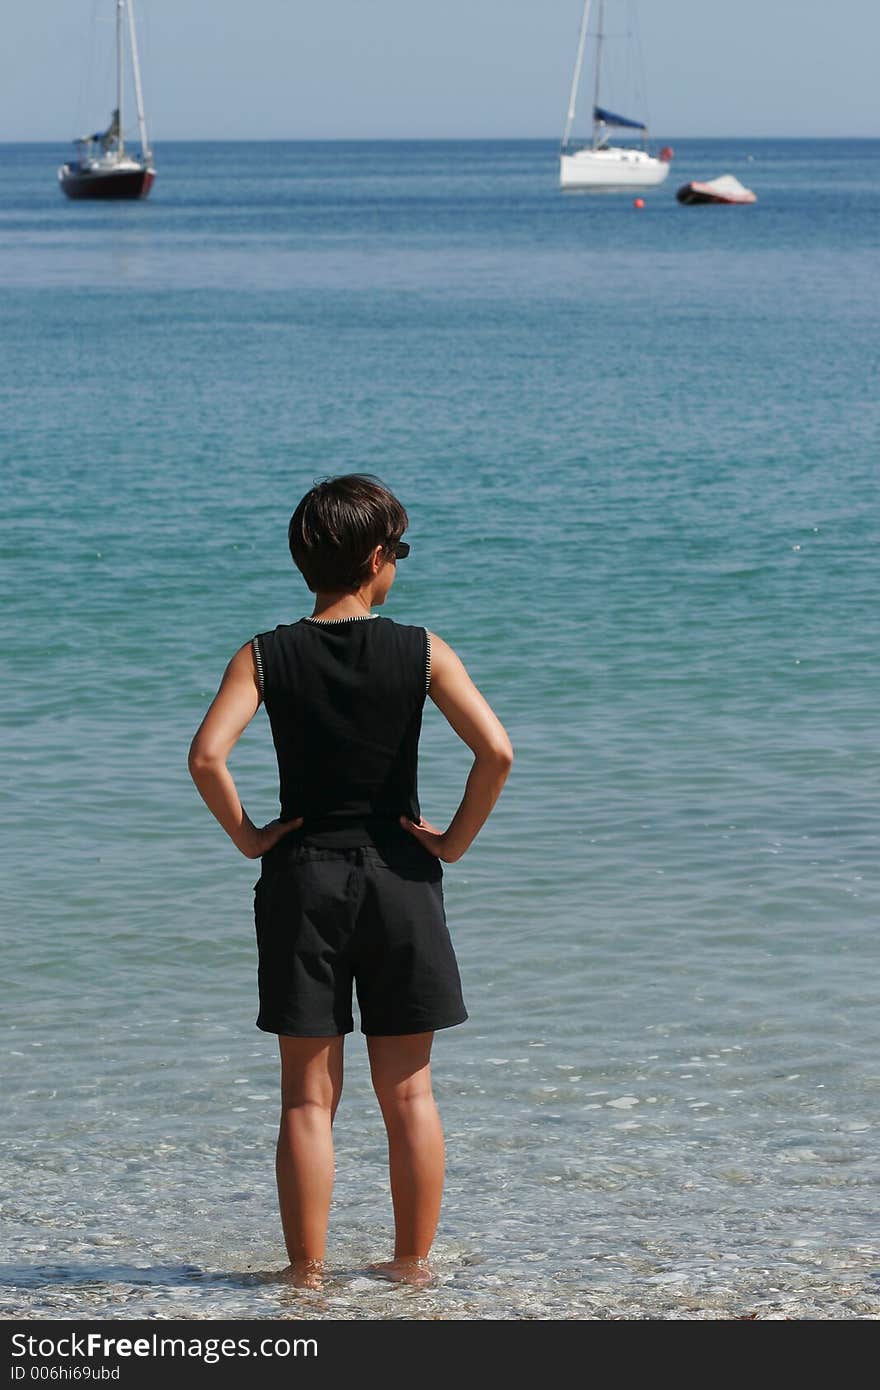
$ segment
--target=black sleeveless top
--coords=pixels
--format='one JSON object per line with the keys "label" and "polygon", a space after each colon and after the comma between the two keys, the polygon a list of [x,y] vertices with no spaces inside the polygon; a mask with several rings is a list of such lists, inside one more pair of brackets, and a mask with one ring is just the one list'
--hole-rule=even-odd
{"label": "black sleeveless top", "polygon": [[423,709],[430,679],[430,638],[425,628],[399,624],[380,615],[333,620],[304,618],[253,638],[253,647],[260,686],[270,723],[278,761],[282,820],[304,816],[302,831],[292,833],[309,844],[343,847],[380,843],[406,832],[398,825],[401,814],[418,821],[417,756]]}

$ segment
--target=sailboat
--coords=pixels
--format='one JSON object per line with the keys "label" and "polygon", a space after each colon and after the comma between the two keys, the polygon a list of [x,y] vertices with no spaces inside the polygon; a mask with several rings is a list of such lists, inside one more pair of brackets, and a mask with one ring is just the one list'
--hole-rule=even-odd
{"label": "sailboat", "polygon": [[[116,0],[116,57],[117,103],[107,129],[75,140],[78,159],[59,167],[58,176],[61,189],[70,199],[136,199],[146,197],[156,177],[147,134],[134,18],[130,0]],[[124,87],[124,56],[126,17],[129,38],[140,139],[140,157],[135,157],[126,150],[123,117]]]}
{"label": "sailboat", "polygon": [[[576,103],[585,51],[592,0],[585,0],[560,157],[560,185],[563,189],[630,190],[657,186],[666,179],[674,152],[667,145],[656,158],[649,153],[647,142],[647,127],[644,122],[612,112],[600,104],[605,1],[599,0],[597,21],[592,132],[592,143],[575,149],[571,144],[571,134],[576,112]],[[622,146],[610,144],[609,132],[616,129],[641,131],[641,146]]]}

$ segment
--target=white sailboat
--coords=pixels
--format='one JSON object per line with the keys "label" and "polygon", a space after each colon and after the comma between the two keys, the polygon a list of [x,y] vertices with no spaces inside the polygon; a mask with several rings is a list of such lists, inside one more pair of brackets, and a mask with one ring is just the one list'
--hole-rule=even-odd
{"label": "white sailboat", "polygon": [[[642,189],[658,185],[667,178],[673,151],[665,146],[657,157],[651,156],[647,144],[647,128],[644,122],[614,113],[600,105],[605,2],[599,0],[596,33],[592,141],[588,146],[572,147],[571,141],[591,10],[592,0],[585,0],[560,157],[560,186],[564,189],[602,190],[606,191]],[[642,132],[641,146],[611,145],[607,133],[613,129],[630,129]]]}
{"label": "white sailboat", "polygon": [[[75,140],[79,159],[63,164],[57,173],[61,189],[70,199],[134,199],[146,197],[156,177],[147,133],[134,18],[130,0],[116,0],[116,105],[107,130]],[[125,21],[127,16],[127,22],[141,149],[139,158],[126,150],[123,118],[124,96]]]}

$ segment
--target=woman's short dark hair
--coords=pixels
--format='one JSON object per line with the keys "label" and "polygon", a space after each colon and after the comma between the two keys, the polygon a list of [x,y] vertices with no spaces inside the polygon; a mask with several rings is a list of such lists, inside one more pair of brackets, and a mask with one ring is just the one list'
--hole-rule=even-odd
{"label": "woman's short dark hair", "polygon": [[290,522],[288,533],[289,547],[294,561],[312,592],[354,591],[370,576],[369,558],[378,544],[391,553],[408,526],[407,512],[396,497],[372,474],[350,474],[325,479],[316,484],[300,501]]}

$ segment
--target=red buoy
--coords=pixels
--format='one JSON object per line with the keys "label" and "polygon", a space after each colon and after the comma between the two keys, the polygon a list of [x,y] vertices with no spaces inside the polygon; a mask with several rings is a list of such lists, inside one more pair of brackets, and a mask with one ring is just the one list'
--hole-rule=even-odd
{"label": "red buoy", "polygon": [[644,208],[645,204],[644,199],[639,197],[634,200],[633,205],[636,209],[640,209]]}

